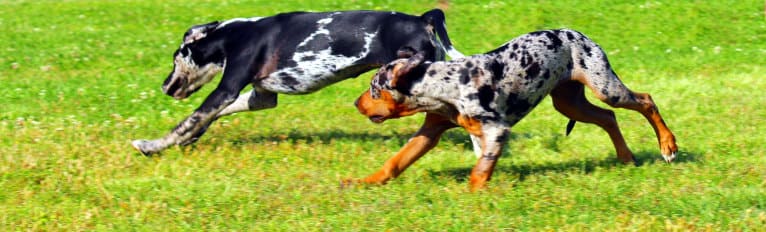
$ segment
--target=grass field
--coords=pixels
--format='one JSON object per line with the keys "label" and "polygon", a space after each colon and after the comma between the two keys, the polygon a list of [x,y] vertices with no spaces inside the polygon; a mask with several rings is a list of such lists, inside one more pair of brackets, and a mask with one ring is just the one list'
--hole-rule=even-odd
{"label": "grass field", "polygon": [[[91,230],[142,231],[217,230],[272,231],[494,231],[498,230],[637,231],[763,231],[766,226],[766,27],[763,1],[616,1],[331,1],[184,1],[0,0],[0,231],[74,231]],[[339,179],[371,175],[416,131],[423,119],[422,115],[375,125],[357,113],[352,101],[369,85],[370,73],[305,96],[280,96],[280,106],[271,110],[239,114],[220,119],[196,145],[171,148],[156,157],[144,157],[130,147],[130,140],[160,138],[197,107],[216,84],[212,82],[191,98],[179,102],[161,93],[159,87],[172,66],[172,54],[188,26],[217,20],[298,10],[315,11],[363,9],[390,10],[419,14],[436,6],[445,9],[450,36],[457,48],[465,54],[484,53],[520,34],[540,29],[568,27],[581,31],[603,46],[621,79],[634,90],[651,93],[678,139],[681,155],[672,165],[662,162],[652,128],[637,112],[615,110],[627,141],[639,160],[640,167],[619,165],[607,135],[594,125],[579,124],[570,136],[563,136],[567,119],[554,110],[549,98],[513,129],[511,139],[486,192],[469,193],[466,178],[476,161],[466,132],[456,129],[449,131],[438,146],[398,178],[384,186],[338,189]]]}

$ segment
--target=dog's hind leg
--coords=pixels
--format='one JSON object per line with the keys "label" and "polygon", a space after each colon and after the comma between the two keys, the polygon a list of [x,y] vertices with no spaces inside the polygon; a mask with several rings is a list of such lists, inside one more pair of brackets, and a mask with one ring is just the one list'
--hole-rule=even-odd
{"label": "dog's hind leg", "polygon": [[573,75],[574,78],[587,86],[591,89],[598,99],[613,107],[630,109],[639,112],[646,118],[653,128],[658,141],[661,153],[666,162],[670,162],[675,159],[678,148],[676,144],[675,137],[665,123],[656,105],[649,94],[645,93],[639,93],[631,91],[622,83],[614,72],[609,67],[608,62],[602,62],[605,66],[602,71],[587,70],[578,72],[583,75]]}
{"label": "dog's hind leg", "polygon": [[254,111],[273,108],[277,106],[277,94],[272,92],[264,91],[259,91],[255,88],[250,91],[246,93],[241,95],[231,104],[218,113],[217,117],[221,117],[235,113],[249,111]]}
{"label": "dog's hind leg", "polygon": [[360,182],[368,184],[384,184],[391,179],[398,176],[413,163],[438,144],[441,135],[448,129],[456,127],[449,119],[439,115],[428,113],[426,117],[424,124],[408,142],[401,148],[397,154],[387,160],[382,168],[374,174],[370,175],[363,179],[358,181],[348,180],[344,181],[344,184],[351,184],[354,182]]}
{"label": "dog's hind leg", "polygon": [[592,104],[585,98],[583,85],[580,82],[571,81],[561,83],[552,90],[551,95],[555,109],[572,120],[588,123],[596,124],[607,132],[615,148],[618,158],[624,163],[634,162],[634,158],[633,154],[628,147],[620,130],[613,111],[601,108]]}

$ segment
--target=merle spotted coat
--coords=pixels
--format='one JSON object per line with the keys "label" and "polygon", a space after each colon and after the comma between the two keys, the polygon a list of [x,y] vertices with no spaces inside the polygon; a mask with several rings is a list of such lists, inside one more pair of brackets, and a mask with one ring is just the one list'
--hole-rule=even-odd
{"label": "merle spotted coat", "polygon": [[471,175],[471,187],[480,188],[489,177],[505,143],[509,137],[509,129],[530,112],[546,95],[551,95],[556,109],[571,120],[567,134],[577,120],[596,124],[608,132],[617,151],[618,158],[624,162],[633,162],[633,157],[620,132],[613,112],[590,104],[584,96],[584,86],[588,87],[597,98],[611,106],[636,110],[646,117],[655,130],[663,157],[669,162],[674,159],[677,148],[674,137],[663,121],[656,106],[648,94],[632,92],[620,80],[611,67],[606,55],[598,45],[581,33],[573,30],[563,29],[532,32],[516,38],[488,53],[440,62],[425,61],[422,55],[417,54],[407,59],[398,59],[380,68],[371,82],[371,88],[357,100],[356,105],[360,112],[375,122],[379,122],[420,112],[427,112],[426,124],[400,152],[388,161],[382,170],[361,181],[368,183],[383,183],[397,175],[436,144],[441,133],[452,127],[461,126],[480,140],[481,156]]}

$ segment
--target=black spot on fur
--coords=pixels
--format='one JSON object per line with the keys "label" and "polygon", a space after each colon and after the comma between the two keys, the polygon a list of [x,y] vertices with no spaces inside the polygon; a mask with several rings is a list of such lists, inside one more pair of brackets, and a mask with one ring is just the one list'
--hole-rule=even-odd
{"label": "black spot on fur", "polygon": [[411,96],[411,90],[413,85],[422,81],[423,77],[426,73],[428,65],[419,65],[411,70],[407,73],[397,78],[397,81],[395,89],[400,92]]}
{"label": "black spot on fur", "polygon": [[546,80],[550,78],[550,74],[549,70],[546,69],[541,76],[542,78]]}
{"label": "black spot on fur", "polygon": [[280,78],[282,83],[289,86],[294,86],[300,84],[300,82],[293,77],[286,73],[280,73],[279,78]]}
{"label": "black spot on fur", "polygon": [[494,99],[495,95],[495,92],[492,87],[488,85],[484,85],[478,89],[478,96],[480,105],[487,111],[492,112],[496,112],[490,106],[490,105]]}
{"label": "black spot on fur", "polygon": [[470,81],[470,77],[469,74],[468,69],[461,69],[460,72],[460,83],[464,85],[468,83]]}
{"label": "black spot on fur", "polygon": [[524,51],[521,56],[520,59],[520,64],[522,67],[526,67],[532,60],[532,59],[529,53],[525,51]]}
{"label": "black spot on fur", "polygon": [[431,70],[428,72],[428,76],[432,76],[436,75],[437,72],[435,70]]}
{"label": "black spot on fur", "polygon": [[592,57],[593,54],[591,52],[591,47],[586,45],[587,46],[582,46],[584,51],[585,51],[587,56],[590,57]]}
{"label": "black spot on fur", "polygon": [[581,58],[579,63],[580,63],[581,68],[585,69],[587,70],[588,68],[585,62],[585,61],[586,60]]}
{"label": "black spot on fur", "polygon": [[619,102],[620,98],[619,96],[614,96],[610,98],[610,102],[613,104],[617,104]]}
{"label": "black spot on fur", "polygon": [[475,65],[473,63],[469,61],[470,62],[466,62],[465,67],[467,68],[471,68]]}
{"label": "black spot on fur", "polygon": [[494,80],[499,80],[503,78],[504,77],[503,73],[505,66],[504,64],[499,61],[495,60],[491,60],[493,61],[487,63],[487,65],[486,69],[488,69],[491,73],[493,81]]}
{"label": "black spot on fur", "polygon": [[532,62],[526,69],[526,77],[527,79],[531,79],[537,77],[540,73],[541,70],[539,64],[536,62]]}
{"label": "black spot on fur", "polygon": [[489,112],[493,115],[485,116],[487,115],[481,115],[473,117],[482,122],[495,122],[499,120],[500,120],[499,113],[497,112],[491,111],[493,112]]}
{"label": "black spot on fur", "polygon": [[554,50],[561,46],[563,42],[558,37],[556,34],[550,31],[545,31],[545,36],[553,43],[546,48]]}
{"label": "black spot on fur", "polygon": [[381,86],[379,87],[385,86],[387,81],[388,81],[387,78],[383,78],[379,77],[377,79],[377,86]]}
{"label": "black spot on fur", "polygon": [[526,98],[521,98],[516,94],[512,93],[508,96],[507,103],[506,115],[517,114],[523,114],[530,110],[531,106],[532,107],[529,103]]}
{"label": "black spot on fur", "polygon": [[310,55],[309,56],[305,56],[301,58],[301,61],[311,61],[316,60],[316,56]]}
{"label": "black spot on fur", "polygon": [[471,77],[475,78],[479,78],[484,75],[483,70],[478,67],[473,67],[475,68],[471,69]]}
{"label": "black spot on fur", "polygon": [[570,32],[572,31],[567,31],[566,33],[567,37],[569,40],[573,40],[574,39],[574,35]]}

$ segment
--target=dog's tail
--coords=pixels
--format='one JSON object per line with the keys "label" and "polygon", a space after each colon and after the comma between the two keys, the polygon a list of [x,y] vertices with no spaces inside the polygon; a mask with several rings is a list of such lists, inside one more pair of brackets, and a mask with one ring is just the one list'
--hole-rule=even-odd
{"label": "dog's tail", "polygon": [[439,9],[433,9],[421,15],[421,18],[434,28],[435,32],[441,42],[441,48],[453,59],[465,57],[465,56],[454,48],[447,34],[445,17],[443,11]]}
{"label": "dog's tail", "polygon": [[566,136],[568,136],[571,132],[575,125],[576,121],[571,119],[570,119],[568,123],[567,122],[566,131]]}

